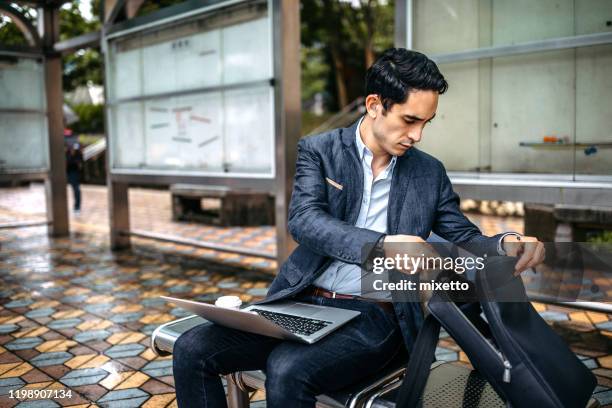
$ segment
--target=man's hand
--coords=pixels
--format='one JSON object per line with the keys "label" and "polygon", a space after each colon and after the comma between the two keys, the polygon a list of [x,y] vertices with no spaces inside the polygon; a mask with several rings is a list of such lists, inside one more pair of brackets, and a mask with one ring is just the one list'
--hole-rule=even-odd
{"label": "man's hand", "polygon": [[[405,235],[389,235],[384,238],[383,246],[386,258],[394,258],[398,256],[402,258],[406,256],[414,258],[419,258],[423,257],[428,258],[438,257],[439,255],[430,244],[429,244],[419,236]],[[397,269],[404,273],[411,274],[422,271],[424,269],[419,267],[418,271]]]}
{"label": "man's hand", "polygon": [[515,266],[515,277],[526,270],[534,267],[542,263],[545,257],[545,249],[544,244],[535,237],[525,236],[508,235],[503,239],[502,244],[505,251],[508,256],[520,257]]}

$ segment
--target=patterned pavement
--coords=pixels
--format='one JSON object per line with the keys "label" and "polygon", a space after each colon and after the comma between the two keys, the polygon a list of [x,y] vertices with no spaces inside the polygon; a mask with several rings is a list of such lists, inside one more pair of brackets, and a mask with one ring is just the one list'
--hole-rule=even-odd
{"label": "patterned pavement", "polygon": [[[73,233],[71,238],[49,239],[45,227],[0,230],[0,407],[43,407],[74,406],[129,407],[135,406],[160,407],[176,406],[170,359],[157,357],[149,347],[149,335],[160,324],[185,316],[186,312],[159,299],[162,294],[212,302],[220,295],[235,294],[247,302],[264,296],[276,265],[271,261],[135,238],[132,250],[113,253],[109,250],[107,236],[106,193],[104,187],[84,187],[83,214],[77,217],[72,216]],[[599,385],[595,395],[603,405],[612,404],[612,321],[610,315],[536,304],[538,310],[597,376]],[[187,223],[175,223],[170,220],[169,194],[162,191],[131,189],[131,224],[137,228],[274,251],[274,231],[272,227],[250,228],[216,228]],[[42,219],[45,196],[40,185],[31,188],[0,189],[0,222]],[[485,232],[491,234],[501,230],[522,230],[522,219],[470,216]],[[468,362],[466,355],[444,334],[436,351],[439,360]],[[33,390],[56,390],[56,398],[43,399],[34,397]],[[31,398],[10,398],[10,392],[32,390]],[[253,395],[254,406],[263,406],[263,393]]]}
{"label": "patterned pavement", "polygon": [[190,260],[184,263],[170,262],[145,247],[136,254],[131,252],[111,253],[106,244],[86,234],[67,239],[48,240],[43,227],[1,232],[0,279],[3,285],[0,294],[0,407],[16,406],[20,401],[10,398],[9,391],[23,388],[72,390],[72,397],[47,401],[35,400],[40,406],[79,405],[94,402],[99,406],[132,406],[163,407],[174,401],[171,359],[156,357],[149,347],[149,336],[157,325],[185,316],[186,312],[159,299],[160,295],[182,296],[203,301],[213,301],[219,296],[229,294],[239,295],[245,302],[264,295],[271,278],[267,273]]}

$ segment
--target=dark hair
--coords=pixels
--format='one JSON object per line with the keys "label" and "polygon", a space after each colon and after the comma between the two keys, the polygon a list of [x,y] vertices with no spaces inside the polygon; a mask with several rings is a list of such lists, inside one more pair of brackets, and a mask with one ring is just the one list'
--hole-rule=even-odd
{"label": "dark hair", "polygon": [[366,95],[373,94],[379,95],[385,111],[389,109],[394,103],[405,103],[411,90],[432,90],[442,94],[448,89],[448,84],[435,63],[422,53],[401,48],[392,48],[385,51],[371,67],[366,71],[365,84]]}

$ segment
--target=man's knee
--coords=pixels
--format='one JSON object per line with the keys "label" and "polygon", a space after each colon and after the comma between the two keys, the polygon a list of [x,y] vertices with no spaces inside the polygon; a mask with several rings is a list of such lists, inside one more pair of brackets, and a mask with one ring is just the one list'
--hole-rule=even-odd
{"label": "man's knee", "polygon": [[274,352],[268,357],[266,372],[266,391],[270,398],[275,395],[280,396],[307,391],[312,389],[313,382],[312,373],[308,370],[308,366],[300,362],[295,353],[281,352]]}
{"label": "man's knee", "polygon": [[176,340],[173,350],[173,367],[175,374],[180,373],[185,373],[194,374],[194,369],[209,375],[213,375],[217,374],[211,362],[211,356],[215,353],[214,336],[209,336],[211,329],[213,326],[209,324],[205,324],[193,328],[184,333]]}

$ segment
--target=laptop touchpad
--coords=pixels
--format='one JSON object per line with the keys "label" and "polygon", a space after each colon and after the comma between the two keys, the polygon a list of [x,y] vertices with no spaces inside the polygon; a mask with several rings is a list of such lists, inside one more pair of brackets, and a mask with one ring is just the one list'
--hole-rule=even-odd
{"label": "laptop touchpad", "polygon": [[308,316],[313,317],[319,314],[321,315],[317,317],[324,317],[326,313],[324,312],[330,312],[327,308],[315,305],[301,304],[294,304],[283,308],[283,312],[300,315]]}

